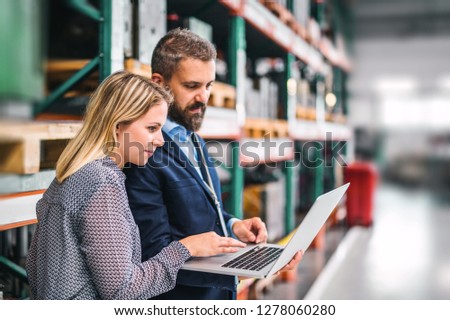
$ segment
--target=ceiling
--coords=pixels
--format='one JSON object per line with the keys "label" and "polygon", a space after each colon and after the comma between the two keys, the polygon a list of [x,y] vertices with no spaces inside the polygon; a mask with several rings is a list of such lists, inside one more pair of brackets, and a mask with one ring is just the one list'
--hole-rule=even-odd
{"label": "ceiling", "polygon": [[354,28],[354,36],[357,38],[403,38],[407,37],[437,35],[437,36],[450,35],[450,0],[353,0]]}

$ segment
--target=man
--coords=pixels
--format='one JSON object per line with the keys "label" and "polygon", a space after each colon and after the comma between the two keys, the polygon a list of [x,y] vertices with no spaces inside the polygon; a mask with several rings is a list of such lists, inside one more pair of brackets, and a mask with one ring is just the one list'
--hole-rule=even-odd
{"label": "man", "polygon": [[[223,211],[219,179],[206,150],[204,141],[197,136],[190,135],[199,130],[203,120],[207,103],[215,77],[215,67],[216,51],[212,44],[188,30],[174,29],[159,41],[152,55],[152,80],[170,89],[174,96],[174,102],[169,108],[168,119],[163,128],[165,143],[163,147],[157,149],[144,168],[133,166],[125,170],[127,190],[134,218],[140,229],[143,259],[147,259],[155,255],[172,241],[190,235],[211,231],[223,236],[233,236],[242,241],[258,243],[266,241],[267,233],[264,223],[258,218],[239,220]],[[230,276],[181,270],[178,275],[176,288],[156,298],[160,299],[234,299],[236,295],[236,278]],[[299,253],[285,269],[291,269],[297,265],[301,258]]]}

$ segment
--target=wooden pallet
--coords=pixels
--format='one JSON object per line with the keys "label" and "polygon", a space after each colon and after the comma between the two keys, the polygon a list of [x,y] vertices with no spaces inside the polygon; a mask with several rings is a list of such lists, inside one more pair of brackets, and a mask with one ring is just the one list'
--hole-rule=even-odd
{"label": "wooden pallet", "polygon": [[327,111],[325,113],[325,121],[332,122],[333,120],[333,114]]}
{"label": "wooden pallet", "polygon": [[[47,91],[50,92],[69,79],[73,75],[80,70],[91,61],[87,59],[72,60],[66,59],[52,59],[47,61],[45,65],[47,82]],[[75,86],[64,95],[64,97],[72,97],[85,95],[89,95],[98,87],[99,81],[99,71],[94,71],[85,79],[80,83]]]}
{"label": "wooden pallet", "polygon": [[346,123],[346,116],[340,113],[336,113],[326,112],[325,115],[325,120],[329,122],[340,123]]}
{"label": "wooden pallet", "polygon": [[300,119],[311,120],[316,120],[316,112],[315,108],[302,106],[297,106],[296,111],[296,118]]}
{"label": "wooden pallet", "polygon": [[320,27],[318,23],[315,19],[311,18],[310,18],[306,27],[307,33],[307,35],[306,40],[312,45],[317,48],[319,48],[320,47],[321,35]]}
{"label": "wooden pallet", "polygon": [[209,106],[221,107],[226,108],[235,109],[236,99],[236,90],[234,86],[220,82],[214,82],[208,102]]}
{"label": "wooden pallet", "polygon": [[83,120],[83,115],[61,114],[63,113],[52,113],[42,112],[35,116],[34,120],[43,121],[79,121]]}
{"label": "wooden pallet", "polygon": [[64,73],[70,74],[75,72],[81,69],[89,63],[91,61],[88,59],[80,59],[76,60],[70,59],[51,59],[46,62],[46,72],[51,74],[60,75],[60,76],[66,74]]}
{"label": "wooden pallet", "polygon": [[82,125],[81,121],[59,122],[8,122],[2,121],[0,124],[0,148],[2,151],[0,154],[0,172],[26,174],[37,173],[40,169],[47,168],[54,168],[57,160],[70,139],[72,139],[80,129]]}
{"label": "wooden pallet", "polygon": [[257,138],[262,138],[268,136],[273,138],[288,137],[289,134],[288,129],[288,124],[286,120],[272,119],[267,119],[247,118],[245,123],[244,130],[246,137]]}
{"label": "wooden pallet", "polygon": [[[47,86],[47,91],[51,91],[70,78],[76,72],[80,70],[90,62],[90,60],[82,59],[77,60],[53,59],[46,62]],[[70,97],[86,95],[90,95],[99,85],[99,75],[98,71],[94,71],[85,79],[65,94],[65,97]],[[124,60],[124,69],[133,73],[141,75],[146,77],[151,78],[152,74],[150,66],[132,58]]]}
{"label": "wooden pallet", "polygon": [[294,15],[285,7],[281,4],[275,1],[271,0],[260,0],[260,4],[261,3],[269,10],[281,21],[291,29],[298,35],[304,39],[308,38],[307,37],[307,29],[299,23]]}
{"label": "wooden pallet", "polygon": [[293,20],[288,21],[287,25],[298,35],[302,38],[306,40],[308,36],[307,33],[307,29],[303,26],[296,20],[295,19]]}
{"label": "wooden pallet", "polygon": [[152,71],[151,66],[143,63],[135,59],[130,58],[125,60],[124,64],[125,70],[148,78],[151,79],[152,75]]}
{"label": "wooden pallet", "polygon": [[308,108],[301,106],[297,106],[296,111],[296,118],[301,119],[305,119],[307,118],[307,114]]}
{"label": "wooden pallet", "polygon": [[262,200],[261,198],[264,191],[264,185],[260,184],[256,184],[252,185],[249,185],[244,188],[243,193],[243,210],[245,219],[256,217],[261,217],[262,209]]}
{"label": "wooden pallet", "polygon": [[336,123],[340,123],[344,124],[347,123],[347,118],[344,114],[336,113],[337,114],[332,114],[332,119],[331,121]]}
{"label": "wooden pallet", "polygon": [[279,3],[275,1],[271,0],[260,0],[260,2],[284,23],[287,25],[292,21],[294,20],[295,22],[295,18],[293,15],[286,7]]}

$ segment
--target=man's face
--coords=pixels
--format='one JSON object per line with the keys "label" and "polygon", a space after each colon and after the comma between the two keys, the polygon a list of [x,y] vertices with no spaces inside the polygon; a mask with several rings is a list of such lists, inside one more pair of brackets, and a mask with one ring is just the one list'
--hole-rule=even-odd
{"label": "man's face", "polygon": [[200,129],[206,109],[206,105],[211,92],[212,85],[215,79],[215,60],[206,61],[208,62],[190,58],[181,61],[177,70],[169,81],[164,83],[171,89],[174,96],[174,102],[169,108],[168,114],[173,120],[182,125],[191,131],[197,131]]}

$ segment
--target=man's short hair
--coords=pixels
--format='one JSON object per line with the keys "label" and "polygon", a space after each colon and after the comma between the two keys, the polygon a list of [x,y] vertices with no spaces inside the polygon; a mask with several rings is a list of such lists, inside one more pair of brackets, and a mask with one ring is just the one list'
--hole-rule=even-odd
{"label": "man's short hair", "polygon": [[184,59],[191,58],[206,61],[215,60],[217,55],[216,50],[212,43],[187,29],[176,28],[170,31],[163,37],[158,42],[153,52],[151,64],[152,69],[152,73],[158,73],[162,75],[166,81],[171,79],[171,78],[177,69],[180,62]]}

